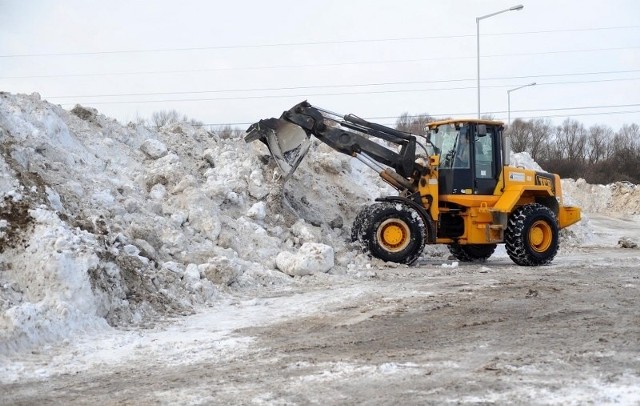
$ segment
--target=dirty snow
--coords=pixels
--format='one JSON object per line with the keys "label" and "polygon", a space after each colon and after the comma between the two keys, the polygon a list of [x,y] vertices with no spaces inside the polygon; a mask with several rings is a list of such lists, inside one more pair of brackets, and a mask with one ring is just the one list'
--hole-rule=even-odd
{"label": "dirty snow", "polygon": [[322,145],[314,145],[314,158],[303,161],[296,178],[283,187],[283,179],[260,143],[245,144],[242,139],[221,139],[214,133],[184,124],[169,125],[156,132],[138,124],[123,125],[91,109],[78,106],[69,112],[41,100],[38,94],[14,95],[4,93],[0,96],[1,156],[0,199],[2,203],[0,282],[0,352],[16,351],[62,339],[76,332],[132,324],[143,324],[155,316],[188,313],[229,293],[291,283],[290,276],[321,272],[350,272],[349,264],[370,262],[368,258],[350,247],[345,236],[357,208],[388,188],[375,177]]}

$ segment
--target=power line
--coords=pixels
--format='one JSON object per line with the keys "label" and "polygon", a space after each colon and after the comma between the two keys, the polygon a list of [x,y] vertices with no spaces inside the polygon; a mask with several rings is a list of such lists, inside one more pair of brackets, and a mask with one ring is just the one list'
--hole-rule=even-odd
{"label": "power line", "polygon": [[[542,112],[549,111],[579,110],[596,109],[612,108],[635,107],[640,106],[640,103],[633,103],[631,104],[609,105],[581,106],[540,109],[531,109],[511,110],[511,113]],[[435,113],[433,114],[429,113],[429,115],[435,117],[458,116],[474,115],[478,113],[476,112],[459,112],[455,113]],[[400,116],[379,116],[377,117],[369,117],[369,119],[375,120],[392,119],[396,119]],[[482,114],[505,114],[509,112],[506,110],[498,110],[485,112]],[[408,118],[414,118],[419,117],[419,115],[409,115]],[[606,113],[597,113],[600,114],[607,114]]]}
{"label": "power line", "polygon": [[[632,107],[636,107],[640,106],[640,103],[634,103],[632,104],[606,105],[585,106],[573,107],[552,108],[542,109],[529,109],[515,110],[511,110],[512,113],[528,112],[549,111],[579,110],[594,109],[613,108]],[[491,114],[507,113],[507,111],[495,111],[488,113]]]}
{"label": "power line", "polygon": [[560,114],[553,115],[533,116],[522,116],[516,118],[526,118],[530,119],[535,118],[549,118],[566,117],[589,116],[602,115],[625,114],[629,114],[640,113],[640,110],[627,110],[625,111],[602,112],[582,113]]}
{"label": "power line", "polygon": [[[608,115],[633,114],[640,113],[640,110],[623,110],[619,111],[600,112],[582,113],[559,114],[543,115],[521,116],[516,118],[525,119],[550,118],[587,116]],[[202,124],[202,126],[227,127],[246,125],[252,125],[255,121],[252,122],[243,122],[221,123],[210,123]],[[467,115],[476,114],[476,112],[471,113],[457,114],[440,114],[428,115],[435,117],[462,116]],[[396,119],[400,116],[395,117],[364,117],[365,120],[373,121],[383,119]],[[379,122],[377,123],[389,126],[391,125],[395,125],[395,123],[387,123]],[[499,112],[486,112],[490,115]],[[419,117],[409,115],[409,118]]]}
{"label": "power line", "polygon": [[[476,86],[463,86],[459,87],[455,87],[420,89],[397,89],[377,90],[353,92],[313,93],[296,94],[274,95],[255,95],[243,96],[221,97],[197,98],[171,99],[147,100],[140,100],[128,101],[124,100],[116,101],[87,101],[86,104],[99,105],[128,104],[145,104],[174,102],[172,103],[187,102],[222,101],[237,100],[273,99],[280,98],[305,98],[319,96],[341,96],[352,95],[375,94],[409,93],[447,91],[476,89]],[[538,85],[556,85],[579,84],[605,82],[629,80],[640,80],[640,78],[622,78],[618,79],[608,79],[584,81],[558,82],[538,83]],[[512,85],[485,85],[484,88],[507,88]],[[63,105],[71,105],[67,103]]]}
{"label": "power line", "polygon": [[[179,102],[192,102],[215,101],[243,100],[262,99],[285,98],[306,98],[312,96],[339,96],[352,95],[369,94],[402,93],[428,91],[443,91],[458,90],[475,89],[475,87],[468,86],[466,87],[460,87],[437,89],[423,89],[401,90],[388,90],[361,92],[350,92],[320,93],[293,94],[285,95],[259,95],[251,96],[229,97],[199,98],[177,99],[144,100],[130,101],[87,101],[86,104],[99,105],[126,104],[143,104],[156,103]],[[62,105],[70,105],[68,102]],[[492,86],[484,86],[487,87],[494,87]]]}
{"label": "power line", "polygon": [[[445,83],[469,81],[476,80],[471,78],[467,79],[456,79],[425,81],[410,81],[388,82],[369,83],[346,85],[327,85],[299,86],[268,88],[228,89],[205,90],[195,91],[159,92],[137,93],[120,93],[85,95],[46,96],[47,99],[83,98],[90,97],[108,97],[141,96],[176,95],[189,94],[223,93],[244,92],[277,91],[290,90],[314,89],[337,88],[364,87],[417,84]],[[609,79],[598,79],[583,81],[547,82],[542,82],[536,84],[540,85],[577,84],[606,82],[640,80],[640,78],[611,78]],[[528,78],[587,75],[599,74],[597,73],[576,73],[574,74],[562,74],[554,75],[552,74],[488,78],[484,80],[505,80]],[[460,87],[456,88],[424,89],[415,89],[397,90],[396,92],[443,91],[446,90],[457,90],[474,88],[476,87]],[[485,85],[485,87],[508,87],[512,85]],[[369,92],[353,92],[348,94],[366,94]],[[620,72],[640,72],[640,70],[630,70],[628,71],[617,71]],[[289,97],[289,95],[278,95],[281,97]],[[270,97],[272,96],[266,95],[260,97]],[[223,98],[226,100],[232,99],[230,98]],[[389,92],[395,92],[391,89]]]}
{"label": "power line", "polygon": [[446,80],[420,81],[377,82],[377,83],[352,84],[342,85],[320,85],[298,86],[267,88],[228,89],[205,90],[195,91],[162,92],[140,93],[101,94],[95,95],[76,95],[54,96],[48,96],[47,99],[72,98],[95,97],[109,97],[132,96],[172,95],[177,94],[193,94],[216,93],[248,92],[257,91],[274,91],[293,90],[312,89],[335,88],[363,87],[396,85],[417,84],[458,82],[474,80],[475,79],[450,79]]}
{"label": "power line", "polygon": [[[569,110],[577,110],[598,109],[613,108],[636,107],[640,106],[640,103],[633,103],[631,104],[609,105],[582,106],[539,109],[533,109],[511,110],[511,113],[544,112],[550,111],[549,112]],[[460,117],[478,114],[475,110],[474,112],[435,113],[428,113],[429,116],[436,117]],[[374,117],[368,117],[367,120],[387,120],[399,118],[401,116],[378,116]],[[498,110],[494,111],[489,111],[482,113],[487,115],[500,114],[505,114],[509,111],[503,110]],[[597,113],[573,113],[560,115],[560,117],[570,115],[576,115],[580,114],[584,115],[595,114]],[[421,115],[408,115],[407,118],[417,118]],[[596,114],[607,114],[607,112],[599,112]],[[541,116],[532,116],[535,117],[543,117]]]}
{"label": "power line", "polygon": [[[72,56],[104,55],[119,54],[144,53],[173,52],[201,51],[208,50],[234,49],[265,48],[299,46],[334,45],[344,44],[405,41],[443,39],[451,39],[475,37],[475,34],[461,34],[459,35],[448,35],[405,37],[374,39],[341,40],[337,41],[318,41],[260,44],[236,45],[226,45],[199,47],[169,48],[126,50],[91,51],[85,52],[62,52],[0,55],[0,58],[43,57]],[[571,29],[544,30],[500,33],[488,33],[482,35],[484,36],[500,36],[523,35],[570,32],[582,32],[627,29],[635,29],[640,27],[640,26],[621,26]]]}
{"label": "power line", "polygon": [[[502,54],[496,54],[486,55],[486,57],[494,57],[517,56],[545,55],[551,54],[572,53],[592,52],[613,51],[633,49],[638,49],[638,46],[634,46],[632,47],[620,47],[598,48],[591,49],[571,50],[566,50],[546,51],[531,53],[524,53]],[[469,56],[464,58],[470,58]],[[476,58],[475,56],[471,58]]]}
{"label": "power line", "polygon": [[[633,104],[610,105],[582,106],[540,109],[511,110],[511,113],[517,113],[555,111],[572,110],[570,111],[593,109],[636,107],[640,106],[640,103],[631,103]],[[541,118],[582,116],[614,114],[623,114],[640,113],[640,110],[624,110],[620,111],[601,112],[579,113],[574,113],[550,115],[521,116],[517,118]],[[432,117],[460,117],[474,115],[478,112],[472,112],[442,113],[427,113]],[[230,126],[249,125],[254,123],[255,121],[249,122],[210,123],[201,124],[205,126]],[[401,116],[372,116],[363,118],[366,120],[374,121],[385,120],[396,120]],[[500,114],[507,114],[506,110],[484,112],[487,115]],[[408,118],[417,118],[422,115],[407,115]]]}
{"label": "power line", "polygon": [[[450,57],[438,57],[411,59],[387,60],[378,60],[313,64],[285,65],[250,66],[238,67],[224,67],[200,69],[152,71],[114,72],[106,72],[79,74],[30,75],[16,76],[2,76],[0,79],[26,79],[43,78],[76,77],[115,76],[128,75],[140,75],[182,73],[208,72],[215,71],[224,71],[281,69],[319,67],[328,67],[360,65],[404,63],[412,63],[447,60],[473,59],[477,56],[454,56]],[[569,53],[598,52],[603,52],[636,49],[640,48],[640,46],[634,46],[632,47],[619,47],[599,48],[575,50],[561,50],[524,53],[500,54],[481,55],[481,58],[512,57],[546,55]]]}

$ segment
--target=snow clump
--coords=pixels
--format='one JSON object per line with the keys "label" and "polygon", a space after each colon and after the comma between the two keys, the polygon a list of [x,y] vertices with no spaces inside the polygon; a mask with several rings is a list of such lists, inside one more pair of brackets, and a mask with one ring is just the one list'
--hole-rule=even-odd
{"label": "snow clump", "polygon": [[328,272],[334,265],[334,252],[333,248],[325,244],[313,243],[304,243],[296,253],[286,252],[281,252],[276,258],[276,262],[277,268],[281,270],[288,275],[295,276],[311,275],[315,273],[319,273]]}

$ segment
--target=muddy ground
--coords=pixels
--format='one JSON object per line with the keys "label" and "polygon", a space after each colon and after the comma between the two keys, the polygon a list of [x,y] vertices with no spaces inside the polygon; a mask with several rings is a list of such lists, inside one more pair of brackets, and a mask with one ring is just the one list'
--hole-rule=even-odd
{"label": "muddy ground", "polygon": [[564,250],[551,266],[532,268],[514,266],[506,256],[498,256],[483,264],[461,264],[457,267],[443,267],[441,262],[422,261],[418,266],[369,270],[359,278],[334,276],[288,290],[268,293],[261,301],[237,302],[232,318],[252,318],[242,328],[230,329],[226,338],[232,345],[225,349],[199,335],[199,330],[208,329],[206,312],[199,316],[201,321],[177,330],[185,336],[166,351],[160,346],[154,350],[154,335],[138,348],[136,355],[93,365],[85,370],[69,370],[40,379],[29,379],[0,386],[0,404],[281,404],[338,404],[549,403],[632,403],[639,401],[640,369],[640,250],[595,247]]}

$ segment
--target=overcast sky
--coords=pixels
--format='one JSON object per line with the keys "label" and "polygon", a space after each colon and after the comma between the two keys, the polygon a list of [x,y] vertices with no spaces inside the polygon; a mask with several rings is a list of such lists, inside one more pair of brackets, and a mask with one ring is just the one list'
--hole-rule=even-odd
{"label": "overcast sky", "polygon": [[278,115],[301,100],[341,113],[351,113],[389,125],[402,113],[475,118],[477,111],[476,54],[476,18],[523,3],[522,11],[510,11],[480,21],[481,83],[481,111],[503,121],[507,120],[507,90],[533,82],[538,84],[511,92],[511,118],[547,117],[557,124],[569,116],[589,126],[599,122],[616,130],[626,123],[640,123],[640,5],[637,0],[597,1],[572,0],[498,1],[488,0],[408,1],[356,0],[328,1],[254,1],[0,0],[0,90],[16,93],[38,92],[49,101],[70,109],[78,102],[124,122],[149,117],[155,111],[173,109],[208,124],[237,124],[240,128],[259,119]]}

